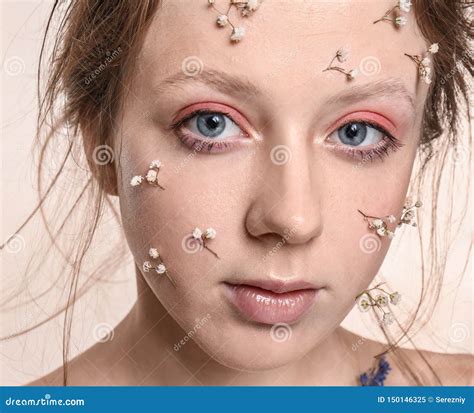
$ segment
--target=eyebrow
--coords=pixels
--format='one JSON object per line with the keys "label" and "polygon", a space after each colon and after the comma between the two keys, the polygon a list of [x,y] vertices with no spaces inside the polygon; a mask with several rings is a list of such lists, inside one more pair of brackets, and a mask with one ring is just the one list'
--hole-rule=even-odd
{"label": "eyebrow", "polygon": [[380,97],[390,97],[399,98],[406,101],[413,111],[415,108],[415,100],[412,94],[408,90],[402,80],[397,78],[388,78],[390,79],[379,80],[374,82],[361,85],[356,85],[349,88],[328,99],[327,103],[332,104],[337,103],[347,105],[359,102],[375,96]]}
{"label": "eyebrow", "polygon": [[[262,90],[256,85],[243,77],[232,75],[222,71],[209,69],[203,69],[200,73],[196,75],[187,74],[183,71],[174,74],[164,80],[153,89],[158,95],[164,92],[170,87],[180,87],[191,82],[194,82],[210,86],[224,94],[233,95],[240,95],[248,97],[254,97],[263,94]],[[328,104],[339,104],[348,105],[374,97],[391,97],[399,98],[407,102],[411,110],[415,110],[415,100],[412,94],[410,93],[402,80],[398,78],[389,78],[361,85],[352,86],[335,95],[330,97],[326,102]]]}
{"label": "eyebrow", "polygon": [[157,93],[161,93],[170,87],[179,87],[190,82],[194,82],[210,86],[214,88],[222,93],[230,95],[256,96],[262,94],[262,91],[254,84],[248,80],[242,77],[235,76],[219,70],[203,69],[199,74],[195,75],[186,74],[184,71],[174,74],[167,78],[158,85],[155,90]]}

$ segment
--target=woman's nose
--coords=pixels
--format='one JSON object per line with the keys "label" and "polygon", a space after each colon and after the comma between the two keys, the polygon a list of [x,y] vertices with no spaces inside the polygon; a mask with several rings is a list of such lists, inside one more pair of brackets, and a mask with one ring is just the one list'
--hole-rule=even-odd
{"label": "woman's nose", "polygon": [[322,233],[322,223],[320,207],[320,194],[318,190],[317,177],[314,177],[314,165],[312,165],[312,151],[306,147],[306,143],[301,142],[294,145],[278,145],[271,148],[265,162],[261,184],[257,189],[246,215],[246,229],[254,237],[263,240],[267,238],[280,238],[285,237],[287,244],[305,244]]}

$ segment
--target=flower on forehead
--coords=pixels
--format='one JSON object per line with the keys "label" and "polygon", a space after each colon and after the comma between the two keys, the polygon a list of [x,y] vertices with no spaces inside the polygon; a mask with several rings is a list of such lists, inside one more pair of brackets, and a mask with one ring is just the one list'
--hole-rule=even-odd
{"label": "flower on forehead", "polygon": [[340,48],[342,49],[337,50],[336,55],[337,60],[342,63],[346,61],[349,55],[349,51],[345,48]]}
{"label": "flower on forehead", "polygon": [[400,14],[400,12],[409,13],[411,8],[412,4],[410,0],[399,0],[396,5],[389,9],[382,17],[372,23],[376,24],[381,21],[386,21],[391,23],[398,27],[403,26],[407,24],[408,20],[406,16]]}
{"label": "flower on forehead", "polygon": [[412,4],[411,0],[399,0],[398,6],[402,11],[407,13],[409,12],[412,5]]}
{"label": "flower on forehead", "polygon": [[327,68],[323,70],[323,72],[332,70],[337,71],[345,75],[348,80],[354,80],[358,75],[358,69],[352,69],[348,71],[343,68],[339,66],[334,66],[333,64],[335,60],[342,62],[346,61],[350,53],[345,48],[341,48],[336,51],[336,53],[329,64]]}
{"label": "flower on forehead", "polygon": [[245,28],[243,27],[234,27],[230,38],[232,42],[238,42],[243,39],[243,38],[245,34]]}
{"label": "flower on forehead", "polygon": [[[405,53],[405,56],[409,57],[418,67],[418,73],[421,79],[427,84],[431,84],[432,80],[432,69],[431,67],[432,63],[430,58],[426,56],[416,55],[412,55]],[[426,53],[432,54],[436,54],[439,50],[439,43],[432,43],[429,47]]]}
{"label": "flower on forehead", "polygon": [[433,45],[432,43],[428,49],[428,52],[432,54],[436,54],[439,50],[439,44],[437,43],[433,43]]}
{"label": "flower on forehead", "polygon": [[244,17],[248,17],[258,9],[259,5],[259,0],[230,0],[229,2],[230,4],[226,12],[227,13],[223,13],[216,8],[214,0],[208,0],[208,5],[215,10],[218,14],[216,20],[217,26],[222,27],[229,25],[232,27],[232,31],[230,37],[231,42],[236,43],[240,42],[245,35],[245,28],[241,26],[237,26],[232,23],[229,17],[229,14],[232,8],[234,7],[240,11],[240,16]]}
{"label": "flower on forehead", "polygon": [[406,17],[402,16],[397,16],[395,19],[395,24],[398,26],[402,26],[406,25],[408,21]]}

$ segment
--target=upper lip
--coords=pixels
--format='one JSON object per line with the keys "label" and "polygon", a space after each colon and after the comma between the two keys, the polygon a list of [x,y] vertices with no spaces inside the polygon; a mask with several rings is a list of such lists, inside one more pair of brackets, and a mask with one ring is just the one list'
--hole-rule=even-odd
{"label": "upper lip", "polygon": [[235,286],[240,285],[244,285],[256,287],[277,293],[283,293],[305,289],[317,289],[317,287],[312,283],[301,280],[290,281],[280,280],[242,280],[242,282],[229,282],[226,283]]}

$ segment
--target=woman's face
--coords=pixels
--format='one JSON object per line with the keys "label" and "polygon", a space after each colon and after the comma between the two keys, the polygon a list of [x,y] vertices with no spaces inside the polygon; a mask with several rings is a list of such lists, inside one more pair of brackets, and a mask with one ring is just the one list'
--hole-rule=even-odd
{"label": "woman's face", "polygon": [[[218,13],[204,1],[163,1],[152,22],[133,71],[127,81],[116,143],[119,154],[118,187],[126,237],[140,272],[150,247],[156,247],[177,286],[173,287],[166,277],[153,271],[142,273],[153,292],[184,331],[196,331],[193,337],[203,350],[223,364],[234,368],[256,370],[281,366],[309,352],[339,325],[354,304],[355,296],[369,284],[377,272],[389,247],[389,238],[375,238],[357,209],[374,216],[398,215],[404,203],[418,140],[422,110],[427,86],[418,80],[416,65],[403,53],[422,54],[427,46],[415,28],[413,11],[408,15],[409,24],[399,29],[386,22],[372,24],[394,5],[394,1],[265,1],[250,18],[239,17],[235,9],[230,13],[232,23],[245,26],[247,35],[238,44],[230,44],[230,27],[218,28],[215,22]],[[145,173],[154,158],[163,162],[158,179],[164,190],[145,184],[133,188],[130,184],[132,176]],[[219,255],[219,259],[206,249],[196,252],[188,239],[194,228],[214,228],[218,235],[206,244]],[[351,81],[337,71],[323,71],[341,46],[350,51],[346,62],[333,62],[347,70],[359,68],[359,75]],[[371,254],[365,245],[368,233],[379,244]],[[216,8],[227,10],[228,0],[216,0]],[[278,323],[283,323],[289,338],[281,339]],[[197,328],[197,318],[209,320]]]}

